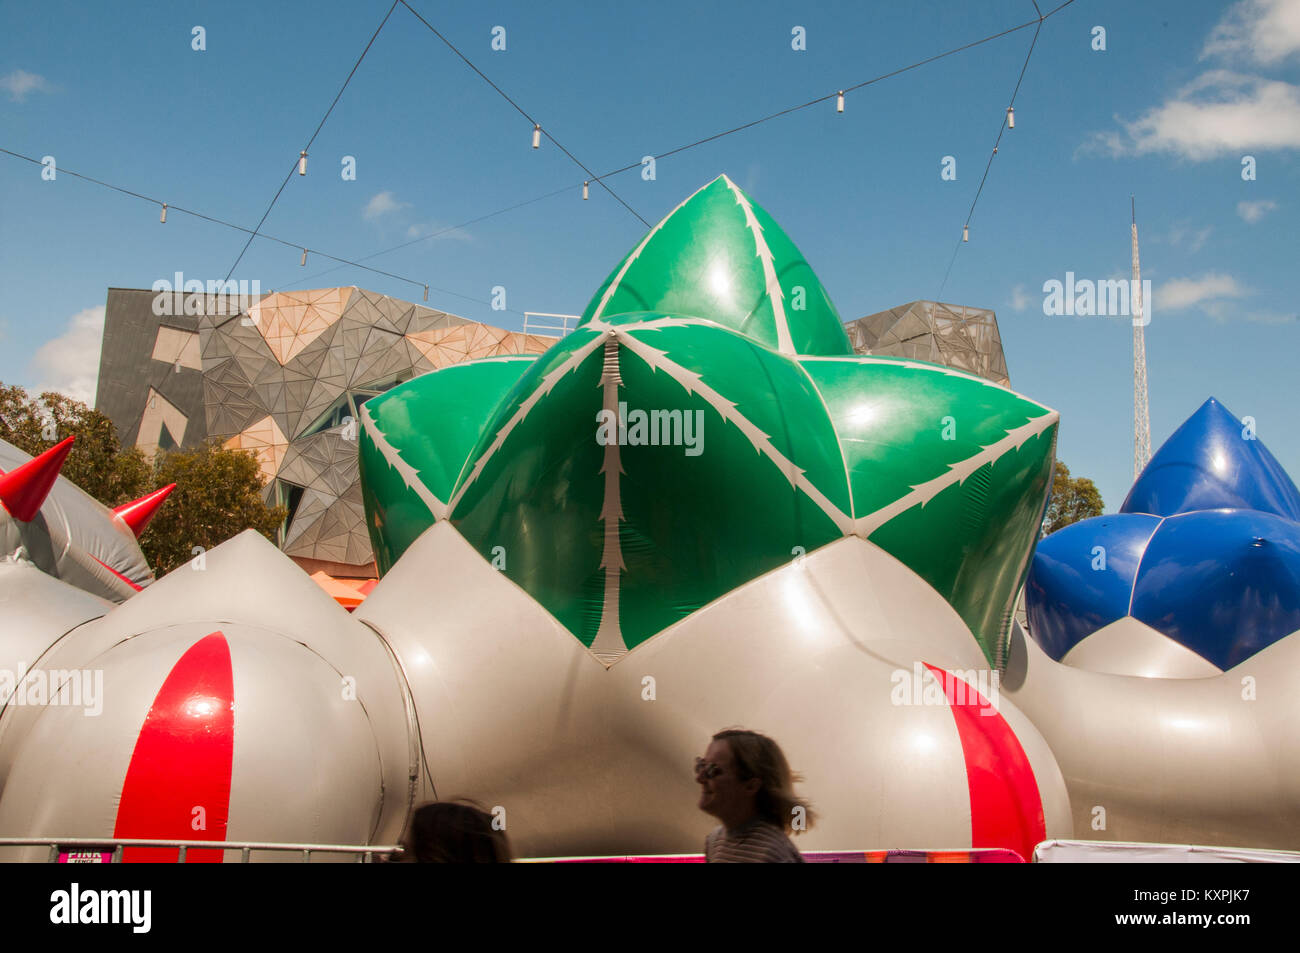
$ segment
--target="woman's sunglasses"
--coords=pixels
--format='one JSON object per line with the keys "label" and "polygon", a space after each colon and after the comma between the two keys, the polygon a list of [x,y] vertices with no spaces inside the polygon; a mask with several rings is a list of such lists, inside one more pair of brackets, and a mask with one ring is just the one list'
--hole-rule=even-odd
{"label": "woman's sunglasses", "polygon": [[696,777],[710,780],[723,774],[723,769],[715,763],[711,762],[707,762],[702,758],[696,757],[694,761],[694,772]]}

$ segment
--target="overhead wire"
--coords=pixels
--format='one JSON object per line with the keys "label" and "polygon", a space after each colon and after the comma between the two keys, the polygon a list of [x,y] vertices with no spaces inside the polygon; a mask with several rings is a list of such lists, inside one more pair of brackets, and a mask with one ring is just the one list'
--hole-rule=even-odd
{"label": "overhead wire", "polygon": [[260,234],[260,230],[292,177],[296,168],[300,168],[299,164],[309,153],[312,145],[375,41],[395,9],[399,0],[394,0],[387,13],[374,32],[304,148],[301,150],[300,157],[296,159],[236,259],[227,273],[226,280],[230,278],[254,239]]}
{"label": "overhead wire", "polygon": [[1031,0],[1039,16],[1036,29],[1008,105],[1008,112],[1004,113],[995,142],[987,160],[985,169],[963,225],[963,236],[956,243],[935,301],[941,301],[958,254],[962,245],[966,242],[966,236],[976,208],[1003,137],[1008,127],[1008,118],[1009,110],[1013,109],[1044,21],[1075,1],[1066,0],[1044,16],[1035,0]]}
{"label": "overhead wire", "polygon": [[594,173],[560,142],[552,133],[525,110],[471,61],[449,40],[405,0],[397,0],[404,6],[446,45],[481,78],[537,129],[559,148],[570,160],[585,172],[589,181],[598,181],[603,188],[646,227],[650,228],[651,224],[605,183],[598,180]]}
{"label": "overhead wire", "polygon": [[[435,287],[429,283],[369,266],[364,262],[578,188],[576,183],[433,232],[354,260],[335,255],[259,231],[293,173],[292,168],[255,229],[251,229],[220,218],[160,200],[73,170],[60,168],[60,172],[163,207],[248,234],[249,238],[227,276],[228,280],[254,238],[260,237],[337,262],[338,266],[313,277],[333,272],[342,267],[354,267],[415,286],[486,305],[485,300]],[[786,108],[749,122],[655,155],[655,160],[669,157],[837,97],[840,93],[857,90],[1032,26],[1036,29],[1010,101],[1013,107],[1044,21],[1075,1],[1067,0],[1043,15],[1035,0],[1031,0],[1039,14],[1038,18],[948,50],[798,105]],[[397,5],[401,3],[523,116],[538,125],[526,111],[469,60],[460,51],[404,0],[395,0],[373,34],[308,142],[309,149]],[[597,182],[648,227],[648,223],[601,180],[641,167],[639,161],[597,176],[593,173],[548,132],[546,136],[589,176],[589,181]],[[1005,114],[999,132],[965,223],[969,225],[1007,125]],[[0,152],[39,165],[42,161],[1,147]],[[941,295],[962,242],[958,242],[941,287]]]}
{"label": "overhead wire", "polygon": [[[360,262],[333,255],[312,247],[288,241],[266,233],[253,230],[224,219],[155,198],[64,167],[57,167],[57,174],[71,176],[156,205],[160,207],[166,206],[169,211],[181,213],[248,234],[259,236],[297,250],[303,250],[315,255],[420,287],[424,287],[425,283],[414,279],[365,265]],[[0,152],[40,166],[45,166],[41,160],[1,147]]]}

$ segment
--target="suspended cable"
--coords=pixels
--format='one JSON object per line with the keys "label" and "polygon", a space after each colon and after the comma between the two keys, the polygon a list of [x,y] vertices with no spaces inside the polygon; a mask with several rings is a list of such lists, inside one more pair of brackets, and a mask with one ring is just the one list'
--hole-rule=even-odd
{"label": "suspended cable", "polygon": [[228,272],[227,281],[238,266],[254,239],[260,234],[260,230],[293,175],[295,168],[300,175],[305,175],[307,157],[312,145],[352,79],[379,34],[395,9],[399,0],[394,0],[387,13],[374,32],[310,138],[286,176]]}
{"label": "suspended cable", "polygon": [[[287,247],[314,254],[345,265],[361,268],[367,271],[420,287],[424,287],[424,282],[368,266],[359,262],[333,255],[314,248],[241,226],[235,223],[172,203],[165,203],[160,200],[60,166],[57,174],[71,176],[156,205],[168,211],[181,213],[250,235],[257,235]],[[38,165],[44,164],[38,159],[0,147],[0,153]]]}
{"label": "suspended cable", "polygon": [[[1059,6],[1041,17],[945,51],[807,102],[778,111],[752,121],[697,140],[653,156],[657,160],[675,155],[826,101],[832,98],[841,98],[844,92],[861,89],[960,52],[968,50],[1037,24],[1041,27],[1041,23],[1075,1],[1067,0]],[[573,190],[576,186],[562,188],[468,221],[459,225],[449,227],[364,257],[359,260],[367,261],[456,229],[462,228],[562,193]],[[412,9],[413,13],[527,120],[537,125],[530,115],[484,74],[417,12]],[[587,198],[589,182],[595,182],[604,186],[603,180],[639,167],[643,164],[639,161],[584,180],[582,197]],[[333,268],[302,280],[305,282],[340,269]]]}
{"label": "suspended cable", "polygon": [[1074,0],[1066,0],[1044,16],[1035,0],[1031,0],[1039,16],[1033,37],[1005,113],[1002,118],[998,133],[986,164],[985,169],[963,225],[962,238],[956,243],[935,301],[941,300],[961,246],[969,241],[969,229],[975,210],[991,169],[993,159],[997,156],[1002,137],[1008,129],[1014,128],[1014,106],[1043,24],[1047,19],[1074,2]]}
{"label": "suspended cable", "polygon": [[569,159],[586,173],[589,181],[595,181],[649,229],[652,225],[598,177],[572,153],[548,130],[543,129],[540,123],[527,112],[474,64],[449,40],[405,0],[397,0],[404,6],[446,45],[533,126],[533,148],[538,148],[540,135],[544,133]]}

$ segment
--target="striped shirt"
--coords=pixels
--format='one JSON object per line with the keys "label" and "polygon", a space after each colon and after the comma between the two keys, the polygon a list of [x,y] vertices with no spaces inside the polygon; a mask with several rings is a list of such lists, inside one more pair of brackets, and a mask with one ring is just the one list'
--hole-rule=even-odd
{"label": "striped shirt", "polygon": [[757,818],[734,829],[725,829],[720,825],[706,836],[705,857],[707,863],[805,863],[803,857],[779,826]]}

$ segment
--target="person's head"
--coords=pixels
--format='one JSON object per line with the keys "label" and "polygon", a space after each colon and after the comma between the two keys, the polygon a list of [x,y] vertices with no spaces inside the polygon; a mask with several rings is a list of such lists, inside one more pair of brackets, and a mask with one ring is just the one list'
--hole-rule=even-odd
{"label": "person's head", "polygon": [[403,860],[427,863],[484,863],[507,862],[511,861],[511,850],[504,831],[494,828],[493,816],[470,801],[446,801],[426,804],[416,809],[411,819],[406,839],[403,843],[404,853]]}
{"label": "person's head", "polygon": [[700,809],[716,817],[727,827],[735,827],[757,817],[777,825],[787,832],[810,829],[815,816],[806,802],[795,795],[793,788],[796,780],[781,749],[772,739],[756,732],[740,729],[728,729],[714,735],[701,764],[696,768],[696,780],[701,786]]}

